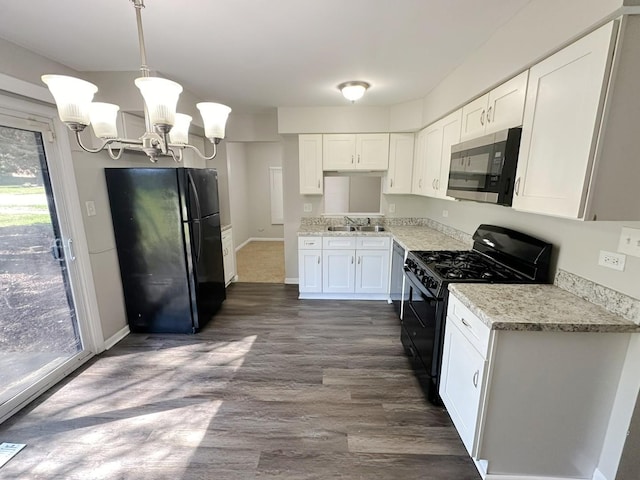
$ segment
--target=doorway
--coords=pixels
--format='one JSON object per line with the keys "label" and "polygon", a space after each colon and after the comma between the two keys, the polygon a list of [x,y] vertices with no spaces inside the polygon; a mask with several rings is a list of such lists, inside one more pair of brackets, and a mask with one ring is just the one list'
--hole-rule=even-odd
{"label": "doorway", "polygon": [[75,300],[82,298],[69,266],[76,260],[72,236],[66,222],[61,217],[64,211],[64,200],[54,193],[52,166],[57,159],[52,131],[47,123],[8,114],[3,110],[0,114],[0,422],[69,371],[80,365],[80,361],[91,356],[85,345]]}

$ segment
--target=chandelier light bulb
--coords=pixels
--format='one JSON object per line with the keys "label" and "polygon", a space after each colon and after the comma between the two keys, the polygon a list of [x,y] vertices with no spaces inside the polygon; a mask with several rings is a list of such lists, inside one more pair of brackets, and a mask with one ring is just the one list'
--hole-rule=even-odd
{"label": "chandelier light bulb", "polygon": [[367,89],[371,86],[369,83],[361,81],[350,81],[338,85],[338,88],[342,93],[345,98],[353,103],[354,102],[362,97]]}
{"label": "chandelier light bulb", "polygon": [[211,141],[219,140],[225,138],[225,127],[228,116],[231,111],[231,108],[223,104],[211,102],[202,102],[195,105],[200,111],[203,120],[205,132],[205,136]]}
{"label": "chandelier light bulb", "polygon": [[117,128],[116,123],[117,113],[119,110],[119,106],[114,104],[97,102],[92,102],[90,110],[90,120],[92,128],[96,137],[103,139],[117,138]]}
{"label": "chandelier light bulb", "polygon": [[173,128],[170,130],[169,135],[170,142],[174,144],[189,144],[189,129],[192,117],[186,114],[176,113],[175,118],[175,122]]}

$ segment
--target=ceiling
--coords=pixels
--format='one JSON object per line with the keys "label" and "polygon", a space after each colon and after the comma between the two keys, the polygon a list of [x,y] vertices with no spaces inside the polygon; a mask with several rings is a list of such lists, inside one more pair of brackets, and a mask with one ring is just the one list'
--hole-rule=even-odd
{"label": "ceiling", "polygon": [[[149,67],[178,82],[204,100],[224,102],[237,111],[257,111],[280,106],[337,106],[349,104],[337,91],[337,84],[350,80],[364,80],[371,84],[370,90],[358,104],[370,106],[391,105],[423,97],[469,55],[477,49],[502,25],[531,0],[146,0],[146,8],[142,12]],[[0,37],[79,71],[136,71],[139,67],[135,14],[130,0],[31,0],[3,2],[0,20]]]}

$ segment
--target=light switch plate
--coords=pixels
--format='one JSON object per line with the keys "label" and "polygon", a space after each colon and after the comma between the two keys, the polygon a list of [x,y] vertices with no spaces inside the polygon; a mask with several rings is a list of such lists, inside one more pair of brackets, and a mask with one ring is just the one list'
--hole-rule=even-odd
{"label": "light switch plate", "polygon": [[396,209],[396,205],[395,203],[391,203],[388,205],[388,209],[389,213],[395,213]]}
{"label": "light switch plate", "polygon": [[96,214],[96,210],[94,201],[86,201],[85,203],[87,214],[87,216],[95,216]]}
{"label": "light switch plate", "polygon": [[618,247],[618,251],[627,255],[635,256],[640,258],[640,229],[636,229],[627,227],[623,227],[622,230]]}
{"label": "light switch plate", "polygon": [[312,212],[312,204],[310,203],[304,203],[304,204],[303,208],[305,213],[309,213]]}

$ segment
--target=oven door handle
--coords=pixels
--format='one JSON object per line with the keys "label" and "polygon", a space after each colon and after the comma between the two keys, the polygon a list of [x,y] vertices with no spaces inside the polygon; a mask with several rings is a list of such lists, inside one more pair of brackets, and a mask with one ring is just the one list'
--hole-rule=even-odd
{"label": "oven door handle", "polygon": [[409,302],[409,306],[414,316],[418,321],[420,323],[421,327],[426,329],[427,328],[418,314],[415,309],[411,302]]}

